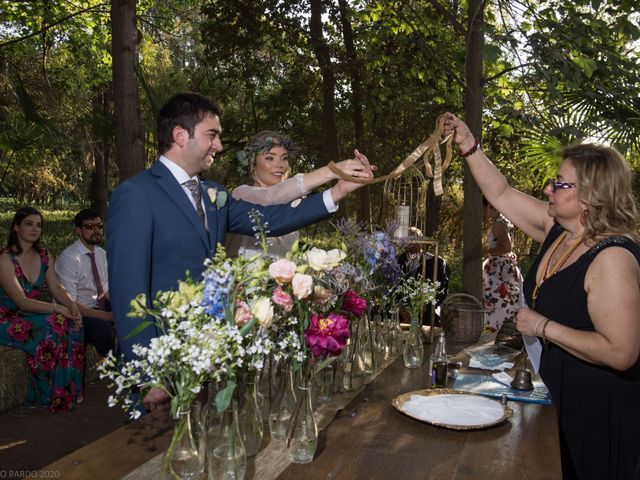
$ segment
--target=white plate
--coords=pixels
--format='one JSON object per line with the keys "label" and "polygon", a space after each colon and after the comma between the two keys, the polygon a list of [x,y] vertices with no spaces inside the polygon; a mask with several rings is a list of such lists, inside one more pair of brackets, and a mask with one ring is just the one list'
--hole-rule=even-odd
{"label": "white plate", "polygon": [[433,425],[456,430],[467,430],[484,428],[504,422],[512,415],[512,410],[508,407],[495,400],[483,396],[447,389],[428,389],[403,394],[395,398],[392,403],[399,411],[415,419]]}

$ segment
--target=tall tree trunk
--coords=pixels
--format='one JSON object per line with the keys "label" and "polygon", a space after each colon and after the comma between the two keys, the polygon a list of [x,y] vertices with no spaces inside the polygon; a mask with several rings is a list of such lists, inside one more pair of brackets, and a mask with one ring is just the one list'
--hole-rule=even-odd
{"label": "tall tree trunk", "polygon": [[[483,81],[483,61],[482,50],[484,42],[483,29],[484,22],[483,15],[483,0],[469,0],[468,13],[468,38],[466,43],[465,76],[466,81],[465,100],[465,120],[476,139],[481,139],[482,131]],[[463,236],[463,287],[464,291],[482,300],[482,211],[481,192],[465,163],[463,186],[464,193],[463,218],[464,231]]]}
{"label": "tall tree trunk", "polygon": [[335,77],[331,63],[329,48],[323,36],[322,17],[324,10],[324,5],[323,0],[310,0],[311,11],[310,24],[310,38],[312,47],[320,68],[322,79],[323,103],[323,115],[325,131],[326,149],[326,158],[322,160],[327,161],[331,160],[336,161],[340,159],[339,152],[335,111],[335,100],[334,96],[335,86]]}
{"label": "tall tree trunk", "polygon": [[112,138],[111,131],[106,121],[111,115],[111,104],[109,92],[112,87],[109,85],[96,92],[94,99],[93,112],[100,112],[93,121],[92,136],[91,142],[93,146],[92,151],[94,162],[94,169],[92,177],[91,194],[91,202],[92,208],[100,213],[102,218],[106,218],[107,205],[108,199],[108,185],[109,161],[111,152]]}
{"label": "tall tree trunk", "polygon": [[[348,69],[351,79],[352,100],[354,120],[355,138],[355,146],[367,153],[367,151],[364,139],[363,99],[361,66],[358,61],[357,54],[354,44],[353,31],[351,23],[351,12],[348,4],[346,0],[338,0],[343,36],[348,62]],[[358,217],[358,221],[371,223],[370,186],[365,186],[359,190],[360,198],[360,207]]]}
{"label": "tall tree trunk", "polygon": [[113,93],[114,106],[116,159],[119,170],[119,176],[120,182],[142,170],[145,164],[145,156],[140,111],[140,102],[136,66],[138,61],[139,33],[136,26],[136,12],[137,0],[113,0],[111,5],[112,45]]}

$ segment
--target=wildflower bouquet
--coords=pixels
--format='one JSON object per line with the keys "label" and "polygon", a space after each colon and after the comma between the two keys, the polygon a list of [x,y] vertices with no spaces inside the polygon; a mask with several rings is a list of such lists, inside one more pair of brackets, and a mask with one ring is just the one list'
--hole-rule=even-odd
{"label": "wildflower bouquet", "polygon": [[159,292],[150,308],[143,293],[132,301],[129,316],[145,319],[136,331],[154,324],[162,334],[152,340],[149,346],[135,345],[132,350],[136,358],[119,364],[112,352],[100,367],[101,377],[109,379],[116,388],[115,395],[109,396],[109,405],[113,406],[119,403],[128,410],[132,419],[138,418],[141,412],[135,408],[132,392],[139,390],[142,398],[151,387],[164,389],[171,398],[170,414],[175,420],[184,415],[207,381],[220,381],[239,360],[242,352],[238,331],[225,325],[210,322],[209,316],[202,304],[203,285],[190,280],[180,282],[176,291]]}
{"label": "wildflower bouquet", "polygon": [[422,308],[425,304],[435,302],[436,294],[438,293],[439,283],[428,280],[425,281],[421,276],[415,277],[411,276],[407,276],[398,283],[394,289],[393,293],[398,303],[406,308],[410,311],[412,318],[417,318]]}

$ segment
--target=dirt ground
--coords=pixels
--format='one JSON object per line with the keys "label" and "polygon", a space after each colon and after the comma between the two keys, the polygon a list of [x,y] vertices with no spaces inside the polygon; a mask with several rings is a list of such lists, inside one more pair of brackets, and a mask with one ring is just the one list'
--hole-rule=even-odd
{"label": "dirt ground", "polygon": [[35,471],[117,429],[124,425],[127,417],[120,407],[108,408],[107,399],[110,392],[103,380],[86,385],[84,402],[71,411],[52,414],[40,408],[20,407],[0,414],[0,479],[11,478],[37,478]]}

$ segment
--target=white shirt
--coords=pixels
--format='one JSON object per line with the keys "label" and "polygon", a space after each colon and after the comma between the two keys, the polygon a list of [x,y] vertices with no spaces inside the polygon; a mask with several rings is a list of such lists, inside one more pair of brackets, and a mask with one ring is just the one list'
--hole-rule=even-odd
{"label": "white shirt", "polygon": [[[185,182],[193,179],[200,183],[198,175],[191,177],[188,174],[184,169],[171,160],[161,155],[159,161],[166,166],[181,186],[187,197],[197,212],[197,208],[193,196],[188,188],[186,187]],[[206,213],[204,202],[201,194],[201,202],[202,208]],[[206,214],[205,217],[205,228],[208,228],[208,222]]]}
{"label": "white shirt", "polygon": [[[97,308],[97,291],[93,276],[90,257],[86,254],[92,252],[78,239],[64,250],[56,260],[54,269],[61,283],[69,293],[72,299],[84,306],[91,308]],[[108,293],[108,275],[106,251],[99,246],[95,246],[94,252],[99,275],[104,292]]]}

